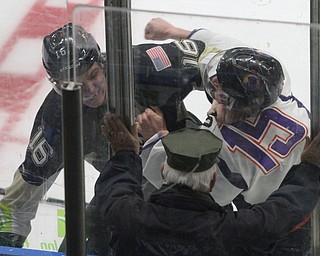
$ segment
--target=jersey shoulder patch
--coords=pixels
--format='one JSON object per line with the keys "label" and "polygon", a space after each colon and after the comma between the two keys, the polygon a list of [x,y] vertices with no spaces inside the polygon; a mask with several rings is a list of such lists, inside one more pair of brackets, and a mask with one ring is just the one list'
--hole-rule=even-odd
{"label": "jersey shoulder patch", "polygon": [[168,56],[164,50],[161,46],[157,46],[146,50],[146,52],[151,60],[157,72],[167,68],[171,66],[171,64],[170,60]]}

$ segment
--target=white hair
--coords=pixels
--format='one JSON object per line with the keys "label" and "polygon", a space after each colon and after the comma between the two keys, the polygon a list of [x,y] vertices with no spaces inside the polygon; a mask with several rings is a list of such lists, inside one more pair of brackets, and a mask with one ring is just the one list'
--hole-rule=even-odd
{"label": "white hair", "polygon": [[200,172],[188,172],[177,170],[169,166],[166,161],[165,161],[162,174],[164,181],[169,184],[172,183],[185,185],[191,188],[196,191],[205,192],[209,192],[210,188],[210,184],[213,178],[213,174],[216,172],[217,166],[215,163],[210,169]]}

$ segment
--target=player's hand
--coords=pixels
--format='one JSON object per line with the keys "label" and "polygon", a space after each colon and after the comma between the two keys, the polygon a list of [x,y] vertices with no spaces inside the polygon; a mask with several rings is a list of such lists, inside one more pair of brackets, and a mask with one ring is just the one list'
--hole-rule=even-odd
{"label": "player's hand", "polygon": [[138,139],[137,124],[133,124],[130,128],[130,133],[118,116],[115,114],[106,113],[104,117],[104,125],[101,126],[101,130],[103,134],[109,142],[111,146],[114,153],[124,150],[132,151],[138,154],[139,150],[140,144]]}
{"label": "player's hand", "polygon": [[148,23],[145,28],[145,38],[151,40],[165,40],[170,38],[171,32],[175,28],[171,24],[160,18],[152,18]]}
{"label": "player's hand", "polygon": [[[319,133],[304,150],[302,153],[301,157],[301,161],[306,161],[320,167],[320,133]],[[308,138],[306,142],[308,145]]]}
{"label": "player's hand", "polygon": [[147,24],[145,28],[145,38],[149,40],[159,40],[174,39],[178,40],[183,39],[189,38],[188,37],[191,32],[191,31],[186,30],[179,28],[176,27],[164,20],[160,18],[152,18]]}
{"label": "player's hand", "polygon": [[165,131],[167,130],[165,120],[162,112],[159,107],[153,107],[151,108],[147,108],[143,113],[138,115],[136,119],[138,124],[137,127],[139,133],[144,138],[142,139],[147,140],[150,138],[155,134],[161,131]]}

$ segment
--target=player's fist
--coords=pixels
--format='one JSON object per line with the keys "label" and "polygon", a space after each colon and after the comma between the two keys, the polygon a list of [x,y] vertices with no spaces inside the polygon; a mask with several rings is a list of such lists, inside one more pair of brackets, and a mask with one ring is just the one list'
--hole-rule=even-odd
{"label": "player's fist", "polygon": [[145,31],[145,37],[146,39],[155,40],[165,40],[170,38],[170,31],[174,29],[174,28],[171,24],[160,18],[154,18],[150,20],[146,26]]}
{"label": "player's fist", "polygon": [[191,31],[186,30],[179,28],[176,27],[164,20],[160,18],[152,18],[147,24],[145,28],[145,38],[149,40],[159,40],[174,39],[178,40],[183,39],[189,38],[188,37],[191,32]]}
{"label": "player's fist", "polygon": [[165,131],[167,130],[166,125],[163,114],[159,107],[153,107],[151,108],[147,108],[143,113],[138,115],[136,119],[137,119],[138,127],[138,131],[144,139],[144,140],[148,140],[150,138],[155,134],[161,131]]}

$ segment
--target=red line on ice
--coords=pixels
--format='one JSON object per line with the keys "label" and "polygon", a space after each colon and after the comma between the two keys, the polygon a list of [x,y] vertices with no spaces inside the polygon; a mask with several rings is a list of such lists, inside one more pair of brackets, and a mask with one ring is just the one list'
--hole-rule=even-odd
{"label": "red line on ice", "polygon": [[[1,127],[0,134],[0,147],[4,145],[7,142],[14,142],[12,141],[23,143],[28,139],[16,138],[10,133],[12,129],[21,119],[27,106],[32,103],[32,100],[38,89],[39,85],[37,82],[44,78],[46,74],[42,66],[41,60],[39,60],[39,71],[32,75],[23,75],[0,72],[0,110],[9,113],[10,117],[6,121]],[[45,5],[45,1],[41,0],[37,0],[17,27],[17,28],[11,35],[3,46],[3,49],[0,53],[0,64],[5,60],[13,49],[20,38],[40,38],[40,40],[47,34],[71,20],[71,12],[75,4],[68,4],[68,7],[64,8],[50,7]],[[102,0],[92,0],[88,5],[100,5]]]}

